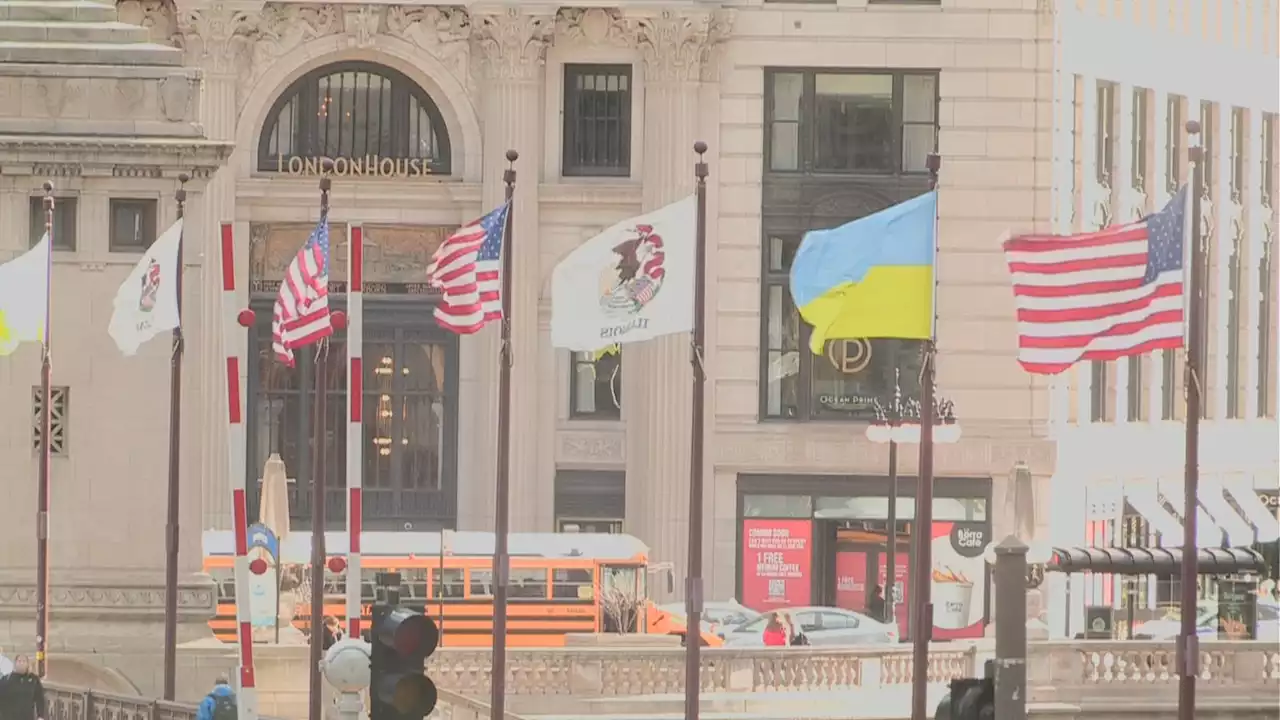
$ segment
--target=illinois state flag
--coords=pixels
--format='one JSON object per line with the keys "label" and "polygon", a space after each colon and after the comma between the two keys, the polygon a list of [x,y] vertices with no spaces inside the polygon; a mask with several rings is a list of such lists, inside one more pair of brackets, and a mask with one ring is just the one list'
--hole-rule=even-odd
{"label": "illinois state flag", "polygon": [[109,333],[125,356],[133,356],[142,344],[159,334],[172,330],[180,325],[177,286],[179,269],[178,254],[182,238],[183,220],[179,219],[153,243],[117,291]]}
{"label": "illinois state flag", "polygon": [[695,282],[696,200],[693,195],[655,211],[624,220],[583,243],[554,268],[552,282],[552,342],[555,347],[579,351],[594,351],[616,344],[639,342],[669,334],[691,331],[693,327]]}

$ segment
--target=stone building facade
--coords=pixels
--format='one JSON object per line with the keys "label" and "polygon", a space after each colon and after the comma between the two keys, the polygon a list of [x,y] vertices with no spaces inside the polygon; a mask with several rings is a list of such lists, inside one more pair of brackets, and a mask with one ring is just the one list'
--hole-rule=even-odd
{"label": "stone building facade", "polygon": [[[231,521],[229,477],[253,490],[267,453],[280,452],[296,482],[295,516],[308,514],[310,364],[286,373],[263,352],[264,325],[231,342],[246,343],[249,465],[227,468],[217,222],[233,221],[245,303],[266,319],[278,275],[318,217],[317,156],[346,157],[332,190],[334,283],[344,282],[347,227],[364,225],[368,282],[364,357],[389,369],[366,382],[367,426],[366,528],[481,529],[493,526],[497,329],[459,340],[437,330],[420,286],[429,253],[451,229],[501,202],[506,149],[519,149],[514,222],[512,525],[518,531],[623,530],[650,543],[654,560],[685,566],[691,387],[687,339],[674,336],[596,359],[553,349],[549,342],[551,268],[575,246],[616,221],[675,200],[693,189],[694,140],[709,143],[706,552],[710,598],[744,593],[744,518],[806,522],[806,598],[823,601],[841,534],[884,517],[874,501],[887,496],[888,449],[864,437],[872,400],[918,387],[916,347],[888,341],[838,343],[814,357],[785,290],[787,261],[804,231],[852,220],[926,190],[925,157],[940,152],[939,388],[955,404],[964,436],[936,450],[940,519],[976,523],[988,537],[1008,530],[1006,480],[1021,462],[1032,484],[1046,484],[1055,467],[1054,443],[1047,437],[1048,384],[1017,369],[1011,295],[998,239],[1007,230],[1049,230],[1051,217],[1052,15],[1026,0],[918,3],[620,2],[618,6],[255,2],[122,0],[120,19],[150,28],[153,41],[183,49],[187,66],[203,73],[200,120],[210,140],[235,145],[226,166],[203,187],[188,228],[187,389],[184,410],[184,569],[199,569],[197,528],[226,529]],[[162,559],[168,347],[158,340],[132,359],[120,359],[105,338],[106,310],[126,259],[110,274],[63,291],[83,312],[58,316],[69,357],[56,376],[78,399],[63,422],[70,444],[54,465],[55,497],[55,567],[159,569]],[[27,426],[38,351],[26,350],[1,367],[7,475],[34,476]],[[3,556],[6,567],[28,568],[30,491],[13,488],[0,516],[16,537]],[[917,456],[913,445],[901,452],[901,518],[908,519]],[[341,458],[329,460],[332,528],[341,527]],[[330,446],[342,448],[343,415],[329,420]],[[70,272],[92,258],[80,249],[60,260]],[[81,228],[97,221],[82,208]]]}

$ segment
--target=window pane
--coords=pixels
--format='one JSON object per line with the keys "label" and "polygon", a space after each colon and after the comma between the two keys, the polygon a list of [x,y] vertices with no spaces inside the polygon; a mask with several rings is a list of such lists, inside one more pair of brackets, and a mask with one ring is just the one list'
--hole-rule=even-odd
{"label": "window pane", "polygon": [[927,172],[927,156],[934,152],[937,146],[937,127],[933,124],[908,124],[903,126],[902,164],[904,172]]}
{"label": "window pane", "polygon": [[392,409],[390,394],[366,393],[364,397],[364,407],[363,424],[365,436],[363,485],[368,488],[381,488],[388,489],[392,487],[391,443],[392,439]]}
{"label": "window pane", "polygon": [[401,401],[401,436],[394,452],[403,453],[402,463],[404,475],[401,486],[407,489],[432,489],[440,487],[443,457],[445,416],[443,397],[423,395],[403,395]]}
{"label": "window pane", "polygon": [[441,393],[445,392],[445,364],[446,354],[444,345],[432,343],[417,343],[411,342],[403,344],[400,371],[403,378],[403,390],[411,392],[420,392]]}
{"label": "window pane", "polygon": [[800,117],[800,104],[803,91],[803,75],[799,73],[778,73],[773,75],[773,97],[772,120],[777,121],[798,121]]}
{"label": "window pane", "polygon": [[744,517],[807,518],[811,517],[811,498],[806,495],[747,495],[743,497],[744,511]]}
{"label": "window pane", "polygon": [[547,571],[543,569],[529,569],[511,568],[509,574],[509,594],[512,600],[528,599],[533,600],[547,599]]}
{"label": "window pane", "polygon": [[766,414],[770,417],[796,417],[799,411],[800,318],[786,287],[780,284],[768,286],[767,331],[766,389],[767,403]]}
{"label": "window pane", "polygon": [[793,237],[787,238],[769,237],[768,241],[769,255],[769,271],[774,272],[788,272],[800,244],[800,239]]}
{"label": "window pane", "polygon": [[629,172],[630,160],[631,70],[629,66],[590,65],[567,65],[565,69],[564,144],[563,169],[566,175],[624,175]]}
{"label": "window pane", "polygon": [[822,357],[812,357],[812,411],[815,417],[842,417],[869,421],[874,419],[874,404],[876,400],[891,397],[896,383],[907,398],[918,395],[919,343],[915,341],[876,339],[872,340],[836,340],[827,343]]}
{"label": "window pane", "polygon": [[816,78],[815,115],[815,168],[829,170],[851,170],[888,171],[893,169],[893,112],[892,75],[819,74]]}
{"label": "window pane", "polygon": [[782,171],[799,169],[799,124],[794,122],[773,122],[770,127],[771,136],[770,143],[770,169]]}
{"label": "window pane", "polygon": [[474,569],[470,571],[470,592],[472,597],[487,597],[492,596],[492,570],[480,570]]}
{"label": "window pane", "polygon": [[571,415],[582,417],[587,416],[613,419],[620,417],[620,408],[622,393],[622,366],[620,352],[615,349],[607,352],[578,352],[572,356],[573,374],[571,380],[574,384],[572,399]]}
{"label": "window pane", "polygon": [[933,75],[906,75],[903,79],[903,121],[907,123],[924,123],[933,124],[936,120],[937,96],[937,77]]}
{"label": "window pane", "polygon": [[444,598],[462,598],[464,585],[463,570],[455,568],[447,568],[442,570],[433,570],[432,581],[432,594]]}
{"label": "window pane", "polygon": [[592,570],[583,569],[557,569],[553,571],[553,597],[558,599],[575,600],[591,600],[594,594]]}

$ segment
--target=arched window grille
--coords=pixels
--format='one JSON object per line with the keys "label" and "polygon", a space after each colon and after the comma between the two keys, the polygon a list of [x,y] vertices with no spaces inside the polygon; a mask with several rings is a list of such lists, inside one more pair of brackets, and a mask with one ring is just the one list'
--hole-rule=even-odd
{"label": "arched window grille", "polygon": [[267,172],[288,171],[291,161],[296,168],[299,161],[345,158],[348,162],[347,173],[336,167],[338,174],[390,175],[387,169],[394,167],[396,175],[449,174],[450,145],[447,130],[436,105],[420,86],[392,68],[364,62],[345,62],[317,68],[292,84],[276,101],[264,124],[259,143],[258,170]]}

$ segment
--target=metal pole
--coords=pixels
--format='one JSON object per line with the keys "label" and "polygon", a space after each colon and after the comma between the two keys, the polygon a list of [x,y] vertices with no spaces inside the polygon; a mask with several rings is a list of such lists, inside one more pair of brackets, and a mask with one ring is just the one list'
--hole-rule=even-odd
{"label": "metal pole", "polygon": [[708,167],[704,157],[708,147],[705,142],[697,141],[693,148],[698,157],[695,167],[696,189],[696,236],[694,322],[690,359],[693,373],[688,540],[688,573],[686,589],[686,635],[685,720],[698,720],[700,712],[701,620],[703,605],[703,525],[704,485],[703,470],[705,410],[705,301],[706,233],[706,186]]}
{"label": "metal pole", "polygon": [[896,620],[896,605],[894,591],[896,587],[896,536],[898,488],[898,446],[896,441],[891,438],[889,442],[889,486],[887,517],[888,524],[886,558],[885,564],[886,574],[884,587],[885,603],[884,618],[876,618],[892,625]]}
{"label": "metal pole", "polygon": [[[323,634],[326,547],[325,538],[325,443],[328,354],[327,340],[322,340],[318,347],[314,367],[315,400],[312,408],[315,414],[311,472],[312,488],[312,568],[309,658],[310,695],[309,720],[323,720],[322,701],[323,688],[320,664],[323,656]],[[319,181],[322,222],[326,218],[329,210],[330,177],[324,175]]]}
{"label": "metal pole", "polygon": [[52,365],[51,356],[51,301],[52,249],[54,245],[54,210],[53,183],[46,181],[44,185],[45,230],[48,237],[48,246],[46,294],[46,314],[43,336],[41,375],[41,394],[42,400],[40,448],[37,495],[37,527],[36,672],[39,677],[46,676],[47,666],[46,654],[48,645],[50,584],[49,579],[49,529],[52,413],[51,380]]}
{"label": "metal pole", "polygon": [[511,377],[513,358],[511,343],[511,301],[513,289],[514,247],[512,235],[514,212],[514,189],[517,175],[513,165],[519,159],[519,152],[510,148],[505,155],[510,167],[504,172],[505,198],[508,205],[505,231],[502,245],[502,306],[498,420],[498,441],[495,498],[495,523],[493,563],[493,593],[494,609],[491,669],[491,718],[505,718],[505,661],[507,625],[509,503],[509,476]]}
{"label": "metal pole", "polygon": [[[164,652],[164,672],[163,699],[174,701],[176,689],[177,587],[179,548],[180,474],[181,396],[182,363],[184,348],[182,329],[183,257],[184,232],[179,237],[174,282],[179,322],[172,332],[170,425],[169,430],[169,452],[166,545]],[[178,176],[180,186],[175,193],[178,221],[184,218],[186,195],[185,185],[189,180],[187,173]]]}
{"label": "metal pole", "polygon": [[[912,670],[912,720],[928,720],[927,700],[929,649],[933,625],[933,609],[931,601],[932,546],[933,454],[935,361],[936,357],[934,338],[930,337],[922,347],[919,472],[916,494],[915,551],[912,596],[912,620],[910,629],[913,643]],[[941,158],[936,154],[929,154],[927,163],[930,175],[930,189],[936,190]]]}
{"label": "metal pole", "polygon": [[1184,505],[1183,515],[1184,527],[1181,573],[1181,624],[1179,648],[1179,720],[1194,720],[1199,653],[1196,622],[1197,606],[1197,520],[1199,467],[1199,429],[1202,403],[1204,355],[1204,285],[1206,265],[1201,226],[1201,193],[1203,182],[1201,123],[1189,120],[1185,125],[1189,136],[1189,159],[1192,165],[1191,202],[1191,268],[1185,380],[1186,395]]}
{"label": "metal pole", "polygon": [[1027,716],[1027,634],[1026,630],[1027,590],[1027,555],[1029,547],[1015,536],[1010,535],[996,547],[995,587],[996,591],[995,686],[995,716],[1001,720],[1026,720]]}

